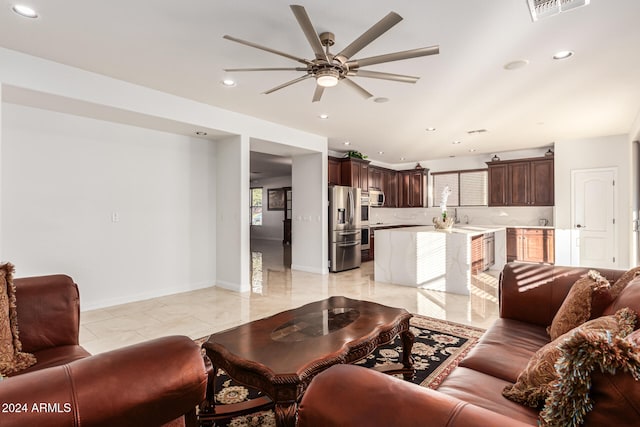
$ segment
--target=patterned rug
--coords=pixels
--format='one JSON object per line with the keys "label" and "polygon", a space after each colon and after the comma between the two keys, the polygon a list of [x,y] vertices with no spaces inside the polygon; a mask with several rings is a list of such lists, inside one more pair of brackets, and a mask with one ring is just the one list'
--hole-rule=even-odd
{"label": "patterned rug", "polygon": [[[436,389],[451,371],[457,366],[459,362],[477,342],[485,330],[419,315],[415,315],[410,321],[410,328],[415,337],[415,342],[412,349],[412,355],[416,372],[415,377],[410,381],[421,386]],[[219,369],[217,381],[216,404],[222,405],[238,403],[254,399],[263,396],[261,392],[244,386],[234,381]],[[381,347],[365,358],[355,363],[365,367],[374,367],[401,362],[402,346],[400,340],[396,339],[393,343]],[[270,427],[275,426],[275,417],[272,410],[264,410],[216,422],[216,426],[227,427]],[[207,338],[196,339],[197,344],[202,344]]]}

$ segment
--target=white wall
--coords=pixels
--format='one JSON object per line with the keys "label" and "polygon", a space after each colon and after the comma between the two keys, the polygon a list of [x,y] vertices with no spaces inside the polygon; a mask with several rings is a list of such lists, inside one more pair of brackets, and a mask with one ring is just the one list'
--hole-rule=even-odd
{"label": "white wall", "polygon": [[559,141],[555,143],[555,187],[556,263],[562,265],[571,265],[571,232],[572,228],[571,219],[571,174],[573,170],[597,168],[615,168],[617,172],[617,183],[616,224],[618,228],[618,268],[628,268],[631,261],[630,257],[632,240],[631,217],[633,207],[632,202],[632,193],[634,186],[632,182],[632,145],[627,134],[603,137],[566,141]]}
{"label": "white wall", "polygon": [[79,285],[83,309],[90,309],[213,285],[216,277],[215,252],[215,205],[211,203],[214,187],[215,149],[210,141],[11,104],[3,103],[2,110],[2,257],[16,265],[17,276],[63,273],[71,275]]}
{"label": "white wall", "polygon": [[251,226],[251,239],[261,239],[279,241],[283,241],[284,227],[283,222],[285,211],[279,210],[268,210],[268,189],[278,189],[284,187],[290,187],[292,183],[291,175],[288,176],[274,177],[257,180],[252,182],[250,187],[259,187],[263,188],[263,198],[262,221],[262,225],[258,226]]}
{"label": "white wall", "polygon": [[[326,157],[328,138],[212,106],[148,88],[0,47],[0,84],[2,100],[49,110],[70,113],[70,117],[90,117],[101,120],[82,119],[80,129],[81,137],[77,136],[73,127],[61,129],[59,138],[50,139],[48,150],[63,158],[66,144],[85,138],[103,142],[101,127],[112,129],[127,129],[131,132],[132,154],[128,153],[129,144],[115,145],[109,149],[120,150],[118,155],[108,152],[103,154],[108,158],[113,157],[126,166],[123,170],[132,175],[135,163],[136,178],[140,172],[146,190],[154,197],[159,197],[149,185],[145,173],[153,168],[154,159],[166,160],[168,168],[155,184],[166,184],[170,190],[181,186],[185,177],[200,173],[191,188],[180,187],[170,209],[181,211],[177,216],[193,215],[200,223],[204,214],[209,222],[213,218],[214,222],[177,233],[173,229],[179,221],[157,220],[168,227],[163,238],[176,237],[175,241],[166,245],[181,258],[195,254],[189,265],[175,267],[181,272],[179,279],[189,278],[179,285],[179,289],[184,290],[200,283],[201,275],[192,265],[200,266],[201,258],[207,257],[207,266],[213,270],[206,280],[221,279],[221,284],[236,290],[249,289],[249,212],[247,205],[249,186],[248,139],[253,138],[316,152]],[[212,135],[225,134],[230,135],[229,150],[221,149],[222,157],[216,157],[216,148],[211,151],[208,169],[204,171],[185,169],[182,162],[187,155],[174,146],[167,147],[147,143],[157,137],[161,140],[186,142],[195,152],[201,149],[194,138],[145,130],[134,126],[119,127],[115,122],[158,129],[179,129],[172,132],[188,134],[196,130],[206,130]],[[172,279],[163,276],[163,281],[154,283],[153,294],[147,285],[135,281],[136,277],[126,280],[127,286],[108,284],[114,289],[105,292],[101,282],[81,280],[86,276],[81,275],[79,280],[99,289],[90,302],[83,294],[83,308],[140,299],[175,291],[173,284],[163,283]],[[71,274],[75,271],[89,272],[90,267],[83,265],[82,259],[69,256],[63,262],[54,262],[42,256],[35,265],[32,261],[29,268],[19,271],[18,276],[37,272],[51,272],[50,265],[54,266],[55,270]],[[22,163],[27,164],[26,169],[30,171],[32,159],[22,152],[23,158],[2,157],[2,189],[0,201],[3,205],[0,215],[7,211],[7,204],[15,205],[15,194],[5,193],[5,182]],[[25,224],[30,221],[36,227],[29,231],[26,227],[18,228],[33,235],[20,237],[34,243],[41,237],[32,231],[52,226],[48,210],[33,210],[24,218]],[[92,224],[82,223],[74,224],[75,216],[70,216],[63,205],[59,212],[55,212],[55,227],[68,227],[72,232],[81,228],[86,232],[85,240],[92,236]],[[123,184],[119,178],[115,180],[116,190],[103,192],[103,202],[92,196],[86,198],[103,209],[107,208],[109,215],[114,208],[111,196],[131,186],[131,175],[122,175],[129,180]],[[326,239],[312,243],[306,242],[302,245],[316,245],[310,253],[317,258],[300,265],[302,269],[321,270],[316,266],[326,263]],[[323,198],[321,190],[326,182],[326,170],[323,183],[314,182],[319,190],[306,192],[319,198],[310,204],[318,208],[313,214],[322,217],[322,222],[327,222],[326,209],[322,209],[322,204],[326,198],[326,190]],[[91,163],[84,158],[70,166],[68,158],[58,163],[67,167],[62,175],[71,183],[71,166],[89,175],[93,172],[85,165]],[[206,237],[208,244],[214,246],[205,249],[188,250],[183,238],[190,233],[202,233],[193,240],[199,242]],[[90,191],[82,186],[82,180],[107,186],[109,178],[99,175],[78,178],[79,191]],[[115,251],[112,246],[104,248],[92,241],[90,246],[83,240],[81,249],[85,252]],[[229,234],[222,236],[216,234],[216,225],[235,217],[238,227],[232,220]],[[6,259],[14,255],[13,244],[5,245],[5,230],[2,230],[2,257]],[[216,193],[216,189],[236,187],[240,189],[229,200]],[[299,232],[317,235],[318,225],[314,223],[303,223]],[[204,207],[193,210],[177,202],[196,203],[196,199]],[[201,188],[206,183],[213,186],[206,205],[204,192]],[[316,167],[326,169],[326,160],[318,158]],[[146,146],[151,156],[146,161],[140,153]],[[222,185],[216,176],[224,180],[234,180],[231,186]],[[229,173],[221,173],[215,165],[229,167]],[[69,225],[63,224],[61,211],[70,219]],[[216,253],[216,244],[225,250],[222,254]],[[119,211],[121,220],[119,226],[128,218]],[[144,222],[140,228],[151,227],[155,224]],[[89,209],[86,203],[78,206],[78,210]],[[240,142],[239,152],[235,152],[232,146]],[[69,197],[69,203],[74,206],[78,202]],[[13,168],[6,172],[4,168],[10,164]],[[147,274],[143,283],[151,283]],[[33,124],[24,124],[26,131]],[[3,219],[0,224],[7,224],[9,220]],[[59,140],[62,144],[56,149],[55,145]],[[66,142],[67,130],[71,140]],[[153,267],[160,261],[155,257]],[[95,126],[85,123],[104,123]],[[132,263],[133,257],[127,257],[127,261]],[[191,155],[194,165],[199,164]],[[82,252],[78,247],[73,254]],[[50,173],[53,166],[46,165]],[[3,135],[5,123],[1,122]],[[202,159],[201,152],[195,158]],[[11,246],[12,253],[5,252]],[[159,216],[173,214],[164,212]],[[76,160],[74,152],[70,157]],[[228,253],[229,244],[233,250]],[[39,127],[33,126],[36,133]],[[41,137],[41,142],[48,137]],[[169,259],[169,263],[177,261]]]}
{"label": "white wall", "polygon": [[292,269],[324,274],[328,274],[328,225],[327,214],[328,210],[327,191],[327,167],[328,168],[326,151],[321,153],[297,156],[293,157],[292,172]]}
{"label": "white wall", "polygon": [[217,142],[216,191],[217,208],[216,213],[217,281],[218,286],[241,292],[250,291],[249,268],[250,238],[249,234],[250,214],[248,207],[250,198],[249,181],[249,138],[245,136],[235,136]]}

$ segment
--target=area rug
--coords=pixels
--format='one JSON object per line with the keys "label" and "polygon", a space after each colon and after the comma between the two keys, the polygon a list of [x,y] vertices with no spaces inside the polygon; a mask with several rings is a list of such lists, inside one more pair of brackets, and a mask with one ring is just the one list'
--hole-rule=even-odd
{"label": "area rug", "polygon": [[[416,373],[411,382],[421,386],[436,389],[446,377],[477,342],[485,330],[451,322],[418,315],[414,315],[410,322],[410,328],[415,337],[415,342],[412,349],[412,356]],[[222,405],[238,403],[258,398],[263,396],[261,392],[244,386],[234,381],[219,369],[217,381],[216,404]],[[398,337],[394,342],[381,347],[365,358],[354,364],[370,368],[401,362],[402,346]],[[275,417],[272,410],[255,411],[250,414],[217,421],[215,426],[234,427],[268,427],[275,426]],[[197,344],[202,344],[207,338],[196,340]]]}

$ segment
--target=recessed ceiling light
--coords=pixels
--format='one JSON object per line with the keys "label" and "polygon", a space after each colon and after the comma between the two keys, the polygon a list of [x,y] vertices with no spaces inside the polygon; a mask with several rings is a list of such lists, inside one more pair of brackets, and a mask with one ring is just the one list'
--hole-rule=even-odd
{"label": "recessed ceiling light", "polygon": [[374,102],[379,103],[385,103],[389,101],[389,98],[383,97],[377,97],[373,99]]}
{"label": "recessed ceiling light", "polygon": [[405,161],[407,159],[404,157],[400,157],[401,162],[402,161]]}
{"label": "recessed ceiling light", "polygon": [[553,55],[553,59],[557,60],[561,60],[566,59],[574,55],[574,52],[569,50],[566,50],[557,52]]}
{"label": "recessed ceiling light", "polygon": [[38,16],[37,12],[32,8],[31,7],[19,4],[17,4],[12,7],[12,9],[16,14],[28,18],[37,18]]}
{"label": "recessed ceiling light", "polygon": [[329,118],[329,115],[327,114],[321,114],[318,116],[319,118],[324,120]]}
{"label": "recessed ceiling light", "polygon": [[517,60],[506,63],[503,67],[504,69],[509,70],[514,70],[522,68],[528,65],[530,61],[523,59],[519,60]]}
{"label": "recessed ceiling light", "polygon": [[434,127],[429,127],[425,129],[427,130],[425,131],[432,132],[436,130],[436,128]]}
{"label": "recessed ceiling light", "polygon": [[467,151],[471,152],[475,152],[477,150],[472,148]]}
{"label": "recessed ceiling light", "polygon": [[344,145],[348,145],[347,146],[351,144],[350,141],[346,141],[345,140]]}
{"label": "recessed ceiling light", "polygon": [[383,151],[379,151],[378,154],[382,155],[385,153]]}
{"label": "recessed ceiling light", "polygon": [[236,86],[236,82],[232,79],[226,79],[222,80],[221,84],[226,87],[232,87]]}
{"label": "recessed ceiling light", "polygon": [[453,141],[452,144],[456,145],[461,143],[461,141],[457,140],[455,141]]}
{"label": "recessed ceiling light", "polygon": [[207,132],[201,131],[196,131],[195,134],[199,136],[207,136]]}

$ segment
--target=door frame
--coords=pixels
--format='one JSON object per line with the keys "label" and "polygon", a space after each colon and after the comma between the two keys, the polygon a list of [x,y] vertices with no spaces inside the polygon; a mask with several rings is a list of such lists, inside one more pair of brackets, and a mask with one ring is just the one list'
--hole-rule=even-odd
{"label": "door frame", "polygon": [[619,218],[618,201],[618,167],[606,167],[602,168],[571,169],[570,195],[571,193],[570,228],[570,242],[571,265],[581,266],[580,254],[579,247],[576,240],[578,237],[574,222],[575,216],[575,181],[577,173],[600,172],[611,171],[613,174],[613,178],[615,185],[613,185],[613,217],[616,221],[614,224],[613,233],[614,245],[613,243],[614,252],[613,257],[615,258],[614,267],[610,268],[618,268],[620,260],[618,244],[619,240],[619,230],[620,230],[618,218]]}

